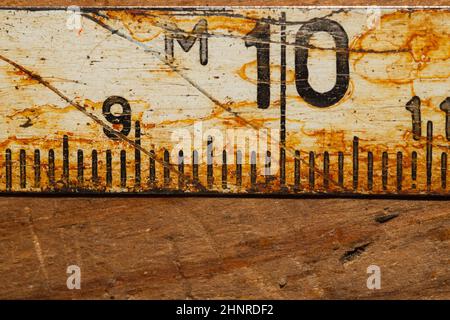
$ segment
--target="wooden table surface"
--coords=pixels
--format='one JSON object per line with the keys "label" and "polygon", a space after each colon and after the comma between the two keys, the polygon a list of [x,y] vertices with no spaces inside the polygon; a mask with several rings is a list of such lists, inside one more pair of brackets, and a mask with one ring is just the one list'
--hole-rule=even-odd
{"label": "wooden table surface", "polygon": [[[152,298],[156,299],[249,298],[297,299],[386,298],[450,298],[450,209],[446,200],[319,198],[267,198],[154,197],[20,197],[0,196],[0,298],[127,299]],[[34,1],[34,5],[197,5],[206,3],[199,1],[87,1]],[[81,268],[81,290],[68,290],[66,286],[66,267],[74,264]],[[368,265],[378,265],[381,269],[381,290],[369,290],[366,285]],[[228,1],[212,0],[209,5],[239,4],[248,6],[248,1]],[[268,3],[261,0],[258,4],[291,5],[299,1],[284,0]],[[30,5],[26,0],[6,0],[1,5]],[[352,2],[344,4],[393,4],[389,1]],[[423,4],[423,1],[396,1],[396,5]],[[449,5],[448,1],[432,1],[429,5]],[[345,3],[321,0],[320,5]],[[320,1],[310,0],[301,4],[318,4]]]}
{"label": "wooden table surface", "polygon": [[[167,298],[193,299],[210,298],[338,298],[450,298],[450,212],[447,201],[382,200],[358,199],[293,199],[170,197],[41,198],[29,197],[1,197],[0,202],[0,276],[3,280],[0,292],[0,298],[99,298],[112,299]],[[66,267],[73,264],[79,265],[82,272],[81,290],[68,290],[66,286]],[[367,267],[374,264],[381,268],[381,290],[368,290],[366,286]],[[379,216],[396,217],[384,222]]]}

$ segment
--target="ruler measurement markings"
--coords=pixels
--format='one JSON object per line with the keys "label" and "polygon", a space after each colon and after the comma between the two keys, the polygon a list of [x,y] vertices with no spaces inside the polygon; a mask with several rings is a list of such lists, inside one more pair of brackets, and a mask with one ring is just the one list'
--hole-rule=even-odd
{"label": "ruler measurement markings", "polygon": [[213,145],[213,141],[212,137],[208,137],[207,144],[207,148],[206,153],[207,151],[207,186],[208,190],[213,188],[214,180],[213,168],[214,162]]}
{"label": "ruler measurement markings", "polygon": [[[267,151],[265,156],[264,171],[265,181],[265,185],[266,187],[270,187],[270,183],[272,179],[271,170],[271,152],[269,151]],[[280,183],[281,185],[281,180]],[[280,169],[281,171],[281,168]],[[281,175],[281,172],[280,173]]]}
{"label": "ruler measurement markings", "polygon": [[250,158],[250,177],[251,189],[254,189],[256,185],[257,181],[257,175],[256,158],[256,153],[255,151],[251,151]]}
{"label": "ruler measurement markings", "polygon": [[40,155],[40,151],[39,149],[35,149],[34,152],[34,186],[36,189],[40,187],[41,181],[41,166]]}
{"label": "ruler measurement markings", "polygon": [[286,155],[285,151],[286,145],[286,13],[282,11],[280,21],[280,53],[281,57],[280,58],[280,183],[281,187],[284,187],[286,182]]}
{"label": "ruler measurement markings", "polygon": [[68,137],[69,136],[65,135],[63,137],[63,183],[65,184],[66,188],[69,186],[69,144]]}
{"label": "ruler measurement markings", "polygon": [[369,191],[372,191],[373,189],[373,152],[369,151],[367,154],[367,187]]}
{"label": "ruler measurement markings", "polygon": [[357,190],[358,189],[359,169],[359,138],[355,136],[353,140],[353,148],[352,150],[353,154],[352,158],[353,162],[353,190]]}
{"label": "ruler measurement markings", "polygon": [[150,157],[149,158],[149,183],[150,187],[153,187],[155,185],[156,181],[156,177],[155,158],[155,152],[156,151],[152,150],[150,152],[152,156]]}
{"label": "ruler measurement markings", "polygon": [[430,120],[427,123],[427,132],[426,153],[426,179],[427,191],[431,191],[432,173],[432,151],[433,131],[433,124]]}
{"label": "ruler measurement markings", "polygon": [[411,169],[412,189],[416,189],[417,185],[416,186],[417,174],[417,152],[415,151],[413,151],[411,157]]}
{"label": "ruler measurement markings", "polygon": [[447,186],[447,153],[443,152],[441,154],[441,188],[445,190]]}
{"label": "ruler measurement markings", "polygon": [[113,187],[112,186],[113,179],[112,170],[112,154],[111,150],[106,150],[106,186],[109,188]]}
{"label": "ruler measurement markings", "polygon": [[330,160],[329,158],[329,154],[326,150],[324,153],[323,167],[324,165],[323,172],[324,172],[323,179],[323,186],[326,192],[327,189],[328,191],[329,185],[329,171],[330,163],[329,165]]}
{"label": "ruler measurement markings", "polygon": [[77,179],[78,187],[83,186],[84,182],[84,157],[83,150],[79,149],[77,151]]}
{"label": "ruler measurement markings", "polygon": [[184,174],[184,155],[183,150],[180,150],[178,154],[178,170],[180,173],[180,175],[178,175],[178,188],[179,190],[183,190],[184,186],[184,182],[183,178]]}
{"label": "ruler measurement markings", "polygon": [[309,154],[309,176],[308,174],[309,187],[310,191],[313,191],[315,186],[315,172],[314,167],[315,169],[315,153],[312,151],[310,151]]}
{"label": "ruler measurement markings", "polygon": [[[135,187],[140,187],[141,181],[141,152],[138,147],[134,149],[135,155]],[[135,144],[139,146],[141,146],[141,131],[140,122],[136,120],[135,125]]]}
{"label": "ruler measurement markings", "polygon": [[24,189],[25,187],[26,189],[26,153],[24,149],[21,149],[19,155],[20,153],[19,157],[20,179],[20,188]]}
{"label": "ruler measurement markings", "polygon": [[396,160],[397,168],[396,172],[397,176],[397,184],[396,188],[399,193],[402,189],[403,173],[403,156],[402,152],[397,152],[397,156]]}
{"label": "ruler measurement markings", "polygon": [[300,157],[301,155],[299,150],[296,150],[295,152],[294,165],[294,190],[298,191],[301,187],[301,177],[300,173],[301,165]]}
{"label": "ruler measurement markings", "polygon": [[242,154],[240,150],[238,150],[236,154],[236,185],[239,187],[241,187],[242,183]]}
{"label": "ruler measurement markings", "polygon": [[[40,76],[34,73],[26,68],[11,60],[1,55],[0,54],[0,59],[26,74],[32,79],[35,80],[44,86],[52,91],[61,98],[90,118],[96,123],[103,127],[105,132],[122,140],[150,156],[153,155],[147,151],[130,139],[125,135],[115,130],[109,126],[102,120],[95,115],[89,112],[82,106],[73,100],[69,98],[55,87],[45,80]],[[68,179],[68,155],[66,158],[66,149],[68,152],[67,136],[64,141],[63,168],[63,181],[65,184]],[[204,189],[202,185],[197,181],[197,187]],[[165,160],[161,163],[165,166]],[[173,170],[170,166],[167,170]],[[157,158],[155,161],[159,161]],[[179,174],[178,172],[175,173]]]}
{"label": "ruler measurement markings", "polygon": [[121,150],[120,153],[120,187],[122,188],[126,188],[127,182],[127,171],[126,152],[125,150]]}
{"label": "ruler measurement markings", "polygon": [[228,187],[228,182],[227,184],[228,179],[228,175],[227,156],[227,151],[225,150],[223,150],[222,155],[222,189],[227,189]]}
{"label": "ruler measurement markings", "polygon": [[[118,29],[115,29],[109,25],[98,19],[90,15],[84,15],[83,16],[96,23],[107,30],[113,34],[123,38],[137,45],[142,48],[147,52],[151,53],[163,63],[165,64],[175,72],[178,74],[192,86],[219,107],[232,114],[237,120],[241,121],[251,128],[256,129],[261,129],[256,127],[248,120],[239,115],[239,114],[228,107],[215,98],[205,90],[197,85],[192,79],[179,69],[172,64],[166,61],[166,60],[161,53],[151,49],[146,44],[136,41],[131,37],[127,34]],[[322,172],[319,168],[314,168],[314,169],[318,175],[322,176]],[[296,43],[296,47],[301,47],[305,49],[309,49],[309,46],[301,46]],[[294,154],[293,150],[284,148],[292,154]],[[276,139],[268,134],[267,133],[267,137],[271,139]],[[330,180],[334,184],[338,184],[336,181]],[[342,184],[341,188],[345,188]]]}
{"label": "ruler measurement markings", "polygon": [[342,189],[344,185],[344,153],[341,151],[339,151],[338,154],[338,184]]}
{"label": "ruler measurement markings", "polygon": [[[19,161],[20,175],[20,188],[26,188],[26,152],[21,148]],[[396,188],[398,192],[402,190],[403,172],[403,161],[402,152],[397,152],[396,164],[397,168],[397,177]],[[84,170],[83,151],[78,149],[77,154],[77,179],[79,188],[83,183],[83,174]],[[388,182],[388,153],[383,151],[382,158],[382,179],[383,189],[387,190]],[[121,170],[120,175],[121,187],[125,188],[127,179],[126,172],[126,151],[121,149],[120,156]],[[49,152],[49,160],[48,173],[50,185],[55,183],[55,154],[53,148]],[[309,151],[309,188],[314,190],[315,184],[314,170],[311,169],[315,167],[315,155],[313,151]],[[7,177],[7,184],[11,189],[12,185],[12,172],[13,166],[12,153],[9,148],[6,153]],[[256,153],[252,151],[250,169],[251,185],[255,188],[257,179],[256,168]],[[112,182],[112,155],[111,150],[107,150],[106,154],[107,162],[107,183],[111,188]],[[446,153],[441,153],[441,188],[446,189]],[[368,152],[368,188],[370,191],[373,179],[373,152]],[[35,186],[40,178],[40,163],[39,156],[40,152],[36,149],[34,153]],[[411,159],[411,180],[416,180],[417,172],[417,152],[413,151]],[[323,183],[325,189],[328,189],[326,177],[329,175],[329,153],[324,151],[324,179]],[[427,153],[427,186],[430,185],[430,154],[431,154],[429,142],[426,147]],[[294,187],[299,186],[300,175],[299,172],[299,162],[297,162],[294,171]],[[96,180],[96,162],[97,153],[94,149],[92,159],[93,163],[92,170],[92,179]],[[66,135],[63,138],[63,158],[68,156],[68,139]],[[432,124],[430,121],[427,126],[427,142],[432,141]],[[184,166],[183,153],[181,149],[180,156],[179,171],[184,175]],[[270,175],[270,162],[270,153],[266,160],[266,180]],[[166,185],[170,184],[170,175],[166,169],[164,176]],[[170,164],[168,151],[164,150],[165,161]],[[226,165],[226,150],[223,153],[224,169]],[[212,148],[212,140],[207,146],[210,146],[209,153],[211,156]],[[68,174],[63,172],[62,179],[67,179]],[[179,189],[183,189],[180,177]],[[236,164],[237,172],[241,166],[243,165]],[[211,165],[212,157],[208,161]],[[354,143],[355,149],[358,143]],[[226,181],[223,175],[222,181]],[[223,171],[225,176],[227,171]],[[295,152],[299,156],[299,152]],[[359,140],[355,139],[354,142]]]}
{"label": "ruler measurement markings", "polygon": [[7,149],[5,153],[5,158],[6,176],[6,190],[9,191],[11,190],[12,186],[12,167],[11,150],[9,149]]}
{"label": "ruler measurement markings", "polygon": [[387,190],[388,178],[388,152],[384,151],[382,154],[382,187],[383,191],[385,191]]}
{"label": "ruler measurement markings", "polygon": [[50,149],[48,152],[48,178],[50,186],[50,187],[54,187],[55,183],[55,154],[53,149]]}
{"label": "ruler measurement markings", "polygon": [[97,150],[92,150],[91,157],[92,166],[91,173],[91,178],[94,185],[95,186],[99,183],[98,168],[98,157]]}
{"label": "ruler measurement markings", "polygon": [[[283,52],[281,53],[280,84],[280,166],[278,175],[281,191],[289,191],[290,188],[285,189],[286,177],[285,167],[286,163],[285,153],[286,125],[286,68],[285,25],[286,27],[284,11],[280,19],[281,39],[281,52],[284,44],[284,65],[283,61]],[[330,175],[330,160],[328,150],[323,153],[323,169],[317,169],[316,152],[304,150],[309,156],[308,170],[309,191],[315,191],[315,173],[323,177],[323,188],[328,191]],[[162,163],[163,171],[163,187],[172,190],[170,172],[175,172],[178,177],[178,189],[184,189],[185,164],[182,149],[180,153],[177,169],[173,171],[168,150],[164,150]],[[426,158],[426,192],[433,192],[433,121],[427,121],[427,130],[425,150]],[[359,164],[360,150],[366,147],[360,144],[359,137],[354,136],[352,147],[352,191],[357,192],[362,188],[359,182],[360,169]],[[135,172],[134,187],[139,189],[141,180],[141,130],[139,121],[135,121],[135,138],[132,146],[135,152],[134,165]],[[62,141],[62,182],[67,189],[71,187],[69,178],[71,169],[69,165],[70,152],[68,135],[64,135]],[[214,182],[213,141],[208,139],[206,172],[207,190],[215,188]],[[6,191],[14,190],[12,171],[15,168],[11,149],[7,149],[5,158],[6,176]],[[22,189],[27,188],[26,163],[26,149],[19,149],[19,184]],[[403,154],[399,150],[396,154],[396,180],[395,189],[399,194],[403,189]],[[301,189],[300,153],[294,150],[293,165],[294,190]],[[55,176],[55,152],[51,148],[48,152],[48,167],[47,171],[49,183],[53,188],[58,181]],[[128,179],[126,155],[127,151],[124,149],[120,151],[120,188],[126,188]],[[258,181],[256,153],[252,152],[250,156],[250,190],[256,191]],[[388,151],[382,152],[381,165],[382,190],[386,191],[390,188],[388,182]],[[374,159],[373,154],[370,150],[367,154],[367,187],[369,191],[373,191]],[[77,154],[77,188],[84,184],[84,168],[83,149],[78,149]],[[341,191],[347,191],[344,187],[344,152],[338,151],[338,180],[336,184],[341,187]],[[41,184],[40,177],[40,170],[41,166],[39,150],[36,148],[34,155],[34,187],[39,188]],[[411,154],[411,189],[416,189],[418,155],[414,150]],[[111,150],[106,151],[106,184],[111,189],[113,170]],[[442,151],[440,162],[441,189],[446,189],[447,154]],[[155,153],[149,150],[149,182],[153,187],[156,180]],[[226,150],[222,152],[222,189],[226,189],[228,185],[227,177],[228,171]],[[235,174],[236,178],[236,186],[242,186],[242,160],[238,161],[240,152],[236,152]],[[265,186],[268,187],[271,181],[271,157],[266,155],[264,164],[265,180]],[[199,164],[195,160],[195,149],[194,151],[192,170],[193,182],[199,182]],[[97,180],[97,151],[93,150],[92,155],[92,181]],[[420,126],[417,116],[413,116],[414,140],[420,140]],[[94,164],[94,151],[95,151],[95,167]]]}
{"label": "ruler measurement markings", "polygon": [[170,184],[171,180],[170,173],[170,154],[168,150],[164,150],[164,158],[163,162],[164,172],[164,188],[168,188]]}

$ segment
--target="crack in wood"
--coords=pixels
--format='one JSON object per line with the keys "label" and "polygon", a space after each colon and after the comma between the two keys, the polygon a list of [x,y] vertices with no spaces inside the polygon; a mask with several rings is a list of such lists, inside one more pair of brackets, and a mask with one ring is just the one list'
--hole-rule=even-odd
{"label": "crack in wood", "polygon": [[352,249],[347,251],[341,256],[340,261],[344,264],[348,262],[353,260],[359,256],[364,252],[365,252],[367,247],[373,243],[371,242],[367,242],[367,243],[357,246]]}

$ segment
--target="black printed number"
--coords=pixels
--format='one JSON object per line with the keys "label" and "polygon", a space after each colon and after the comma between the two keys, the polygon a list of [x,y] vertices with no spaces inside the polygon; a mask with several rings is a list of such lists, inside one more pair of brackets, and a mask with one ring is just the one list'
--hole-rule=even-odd
{"label": "black printed number", "polygon": [[[296,85],[298,93],[306,102],[318,107],[328,107],[338,102],[345,94],[348,88],[349,82],[349,66],[348,37],[345,31],[337,22],[326,19],[315,19],[301,26],[296,36],[295,57],[295,73]],[[309,84],[308,56],[309,54],[308,49],[311,36],[317,32],[327,32],[333,37],[336,48],[336,82],[333,88],[327,92],[321,93],[314,90]]]}
{"label": "black printed number", "polygon": [[[302,26],[297,32],[295,44],[295,79],[297,91],[301,98],[313,106],[324,108],[334,105],[342,99],[348,89],[350,76],[349,75],[349,62],[348,37],[345,31],[340,24],[332,20],[326,19],[313,19]],[[318,92],[313,89],[309,82],[308,57],[309,55],[310,39],[316,32],[325,32],[331,35],[334,39],[336,50],[336,81],[334,87],[330,90],[326,92]],[[267,109],[270,103],[270,24],[258,22],[255,27],[245,38],[246,47],[255,46],[257,50],[257,100],[258,108]]]}
{"label": "black printed number", "polygon": [[270,33],[270,24],[258,22],[253,30],[246,35],[245,42],[246,47],[256,46],[257,62],[257,102],[258,108],[265,109],[269,107],[270,103]]}
{"label": "black printed number", "polygon": [[[128,135],[131,129],[131,110],[130,106],[128,102],[125,98],[118,96],[111,96],[104,101],[102,110],[103,114],[107,121],[114,125],[118,124],[122,126],[121,130],[117,132],[126,136]],[[102,129],[106,135],[111,139],[115,140],[119,138],[116,133],[106,128]],[[111,112],[112,105],[120,105],[122,109],[120,114],[118,115]]]}

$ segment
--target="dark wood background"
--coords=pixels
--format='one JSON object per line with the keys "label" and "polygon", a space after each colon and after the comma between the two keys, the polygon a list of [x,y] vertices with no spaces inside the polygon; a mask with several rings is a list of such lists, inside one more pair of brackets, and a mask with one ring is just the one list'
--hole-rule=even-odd
{"label": "dark wood background", "polygon": [[[446,200],[318,198],[285,199],[277,198],[142,197],[16,197],[0,196],[0,298],[129,299],[153,298],[157,299],[248,298],[298,299],[383,298],[450,298],[450,209]],[[39,0],[32,5],[185,5],[296,5],[298,0],[268,1],[213,0],[209,1],[188,1],[172,0],[145,1]],[[80,266],[82,274],[81,290],[68,290],[66,286],[66,267],[73,264]],[[382,272],[381,289],[372,291],[366,288],[367,266],[377,264]],[[392,1],[323,1],[309,0],[300,4],[340,5],[393,5]],[[450,5],[448,1],[398,1],[395,5]],[[5,0],[1,6],[30,5],[26,0]]]}

